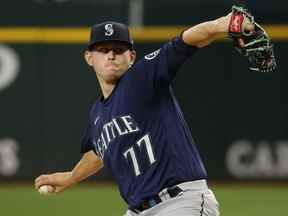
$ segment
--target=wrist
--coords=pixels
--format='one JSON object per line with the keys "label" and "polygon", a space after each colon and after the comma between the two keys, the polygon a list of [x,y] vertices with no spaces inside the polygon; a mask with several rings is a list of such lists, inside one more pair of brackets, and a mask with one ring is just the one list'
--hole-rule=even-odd
{"label": "wrist", "polygon": [[77,175],[72,171],[68,172],[67,173],[67,178],[68,176],[67,181],[67,183],[72,186],[72,185],[77,184],[79,180],[77,179]]}
{"label": "wrist", "polygon": [[226,15],[228,16],[224,16],[219,18],[215,20],[216,32],[219,33],[228,33],[230,18],[231,18],[231,14]]}

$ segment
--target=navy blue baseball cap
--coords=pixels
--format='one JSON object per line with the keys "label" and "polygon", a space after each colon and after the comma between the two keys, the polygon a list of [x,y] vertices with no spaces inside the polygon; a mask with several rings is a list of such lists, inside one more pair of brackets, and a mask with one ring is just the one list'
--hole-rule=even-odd
{"label": "navy blue baseball cap", "polygon": [[92,26],[90,34],[90,40],[88,46],[88,50],[92,50],[93,46],[98,43],[109,41],[116,41],[126,43],[132,51],[134,48],[133,41],[131,36],[127,25],[121,23],[110,21],[108,21]]}

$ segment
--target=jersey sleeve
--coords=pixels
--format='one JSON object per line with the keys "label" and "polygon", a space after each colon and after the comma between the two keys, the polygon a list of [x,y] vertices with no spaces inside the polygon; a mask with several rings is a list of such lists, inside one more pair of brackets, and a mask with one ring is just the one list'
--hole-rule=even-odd
{"label": "jersey sleeve", "polygon": [[80,153],[85,153],[93,149],[93,144],[91,140],[90,133],[90,129],[91,131],[90,123],[83,132],[81,139],[81,146]]}
{"label": "jersey sleeve", "polygon": [[89,115],[89,119],[88,123],[86,127],[83,131],[81,139],[81,146],[80,153],[85,153],[93,149],[93,144],[91,136],[92,132],[92,128],[91,117],[94,105],[93,105],[90,111]]}
{"label": "jersey sleeve", "polygon": [[198,49],[197,47],[186,44],[183,40],[181,36],[178,36],[162,46],[162,48],[150,54],[145,56],[141,61],[145,68],[149,70],[150,74],[152,71],[153,80],[154,84],[169,85],[175,76],[177,72],[180,68]]}

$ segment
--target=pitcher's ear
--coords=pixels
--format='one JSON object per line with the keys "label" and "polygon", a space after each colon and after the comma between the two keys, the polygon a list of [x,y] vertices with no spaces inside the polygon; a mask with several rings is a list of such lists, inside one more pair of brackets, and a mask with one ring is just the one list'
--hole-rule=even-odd
{"label": "pitcher's ear", "polygon": [[136,52],[137,51],[133,50],[131,52],[131,60],[130,64],[133,65],[136,59]]}
{"label": "pitcher's ear", "polygon": [[91,52],[87,50],[84,52],[84,58],[86,62],[89,66],[93,66],[92,57],[92,52]]}

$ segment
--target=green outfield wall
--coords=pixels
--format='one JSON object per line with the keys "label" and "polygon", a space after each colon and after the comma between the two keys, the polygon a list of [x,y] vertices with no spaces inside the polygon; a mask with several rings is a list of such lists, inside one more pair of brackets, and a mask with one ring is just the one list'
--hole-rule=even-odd
{"label": "green outfield wall", "polygon": [[[28,180],[44,172],[67,170],[74,166],[81,156],[79,152],[82,129],[86,126],[89,108],[100,93],[94,72],[84,63],[83,54],[89,35],[89,25],[108,19],[127,22],[127,1],[108,0],[109,3],[87,1],[70,1],[60,4],[50,1],[39,0],[28,3],[18,3],[18,7],[14,8],[12,2],[3,5],[0,23],[0,180]],[[286,59],[286,53],[288,49],[288,21],[275,16],[270,20],[262,14],[270,13],[264,4],[256,14],[262,17],[265,27],[275,44],[275,53],[277,57],[278,69],[275,73],[260,73],[249,71],[247,62],[233,50],[231,42],[221,36],[213,45],[202,49],[182,67],[173,84],[175,92],[190,126],[211,179],[224,179],[237,180],[256,179],[271,180],[288,179],[288,63]],[[226,0],[220,5],[206,1],[202,5],[194,3],[190,7],[192,17],[190,22],[187,2],[180,0],[177,5],[169,1],[156,1],[168,10],[164,13],[153,12],[152,1],[147,1],[145,16],[145,27],[141,29],[132,28],[138,54],[138,59],[155,50],[189,25],[218,15],[230,3]],[[173,4],[175,8],[175,14],[180,13],[177,19],[167,18]],[[110,179],[111,175],[107,169],[95,178]],[[286,6],[279,8],[272,4],[273,13],[281,14]],[[206,11],[202,13],[197,9],[206,5],[212,16]],[[176,9],[181,4],[185,16]],[[255,9],[255,4],[250,4],[251,8]],[[218,8],[212,13],[212,7]]]}
{"label": "green outfield wall", "polygon": [[[243,59],[232,49],[230,42],[219,42],[207,48],[202,49],[188,62],[181,69],[173,85],[177,96],[197,142],[201,153],[211,177],[216,179],[231,178],[241,179],[252,178],[288,178],[287,95],[287,72],[288,64],[285,60],[285,52],[288,48],[288,44],[284,42],[274,43],[279,66],[279,71],[272,73],[260,73],[252,72],[247,69],[247,62]],[[41,172],[66,169],[72,167],[80,157],[79,150],[79,143],[82,129],[86,124],[88,111],[93,101],[99,94],[99,89],[93,72],[85,64],[83,58],[84,45],[69,44],[65,45],[21,44],[2,44],[0,48],[1,71],[0,76],[0,120],[0,178],[31,178]],[[137,43],[138,58],[160,47],[161,43]],[[107,176],[108,172],[104,171],[102,175]]]}

